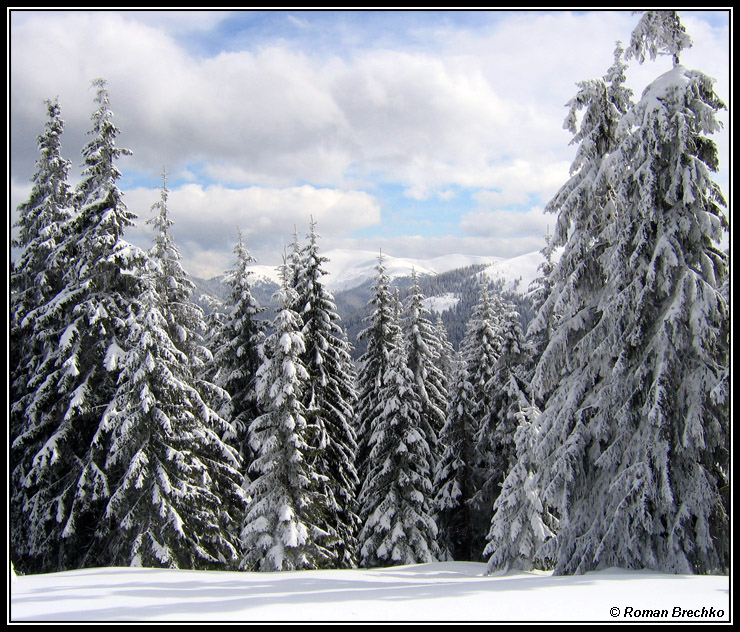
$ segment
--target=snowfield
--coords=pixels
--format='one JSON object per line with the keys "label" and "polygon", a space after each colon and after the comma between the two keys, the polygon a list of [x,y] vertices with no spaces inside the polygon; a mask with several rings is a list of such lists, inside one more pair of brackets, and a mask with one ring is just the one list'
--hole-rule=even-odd
{"label": "snowfield", "polygon": [[10,621],[341,621],[468,621],[475,622],[518,621],[665,621],[730,622],[730,584],[728,576],[691,576],[613,569],[576,576],[551,576],[548,572],[516,573],[488,578],[485,563],[447,562],[367,570],[363,569],[264,573],[162,570],[138,568],[100,568],[14,578],[11,586]]}

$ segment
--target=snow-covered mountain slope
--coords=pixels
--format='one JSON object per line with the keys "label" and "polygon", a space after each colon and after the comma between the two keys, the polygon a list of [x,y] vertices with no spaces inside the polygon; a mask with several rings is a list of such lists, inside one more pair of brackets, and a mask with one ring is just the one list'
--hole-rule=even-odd
{"label": "snow-covered mountain slope", "polygon": [[459,303],[460,299],[458,296],[450,292],[445,292],[447,293],[427,298],[422,301],[426,308],[431,312],[435,314],[440,314],[454,307]]}
{"label": "snow-covered mountain slope", "polygon": [[[387,276],[399,280],[402,287],[408,287],[408,278],[414,269],[419,275],[426,306],[432,313],[441,317],[446,328],[450,342],[456,347],[464,335],[465,322],[478,299],[476,275],[482,275],[494,282],[503,280],[503,290],[519,293],[524,302],[519,306],[523,328],[532,316],[527,310],[526,297],[531,281],[539,276],[539,267],[544,260],[539,251],[507,259],[490,256],[450,255],[428,259],[401,258],[383,254]],[[368,302],[371,297],[370,283],[375,279],[378,253],[369,251],[330,250],[319,254],[326,258],[324,284],[335,296],[339,313],[358,358],[364,348],[357,336],[365,326],[364,320],[369,314]],[[280,282],[277,267],[256,264],[252,268],[252,293],[259,304],[266,308],[265,317],[272,318],[272,297]],[[213,297],[223,302],[227,299],[229,289],[223,282],[223,276],[208,280],[193,278],[198,287],[196,296]],[[200,305],[208,312],[212,307],[208,300],[201,300]]]}
{"label": "snow-covered mountain slope", "polygon": [[[351,289],[375,278],[379,253],[370,251],[334,249],[320,254],[328,259],[323,269],[328,273],[325,280],[326,286],[332,293]],[[433,275],[476,264],[499,264],[505,260],[500,257],[452,254],[429,259],[400,258],[383,253],[383,260],[387,276],[392,279],[410,276],[414,270],[419,275]],[[279,284],[279,274],[277,268],[263,265],[255,265],[251,267],[256,279],[264,279]]]}
{"label": "snow-covered mountain slope", "polygon": [[521,294],[527,294],[531,283],[540,276],[539,266],[543,263],[544,258],[541,252],[537,251],[508,259],[501,260],[486,268],[481,274],[493,281],[504,280],[504,291],[515,291]]}

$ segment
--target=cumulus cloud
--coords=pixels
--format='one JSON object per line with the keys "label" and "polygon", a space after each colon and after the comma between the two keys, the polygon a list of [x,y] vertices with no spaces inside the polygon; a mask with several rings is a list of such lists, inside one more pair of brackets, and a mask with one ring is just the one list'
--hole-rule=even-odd
{"label": "cumulus cloud", "polygon": [[[89,89],[91,78],[108,78],[115,123],[122,129],[119,144],[135,153],[120,166],[124,172],[148,176],[154,182],[163,165],[193,182],[172,192],[173,207],[183,215],[177,228],[197,264],[215,258],[229,242],[238,223],[246,234],[259,228],[270,248],[313,213],[328,240],[351,239],[351,233],[403,208],[387,208],[379,190],[386,184],[401,187],[409,199],[445,201],[464,190],[479,208],[470,208],[460,222],[469,240],[465,244],[440,235],[440,243],[425,238],[419,242],[431,250],[447,239],[448,247],[496,255],[529,246],[522,235],[505,244],[492,230],[494,221],[516,206],[543,206],[565,180],[574,151],[562,126],[566,102],[576,91],[576,81],[601,76],[611,63],[615,39],[627,41],[637,19],[627,11],[481,13],[482,26],[459,28],[451,20],[388,38],[378,19],[372,25],[384,45],[365,45],[374,39],[366,34],[353,40],[364,44],[335,50],[326,45],[330,34],[316,28],[311,14],[286,15],[284,22],[323,41],[321,46],[293,43],[279,33],[259,37],[259,46],[230,46],[226,50],[188,47],[186,34],[212,35],[229,14],[210,12],[12,12],[10,30],[11,177],[25,182],[31,174],[44,115],[43,99],[59,95],[65,121],[64,154],[79,166],[79,152],[87,139],[95,93]],[[689,12],[684,19],[696,45],[684,54],[686,63],[718,78],[718,92],[729,97],[728,28],[721,20],[714,26]],[[630,66],[629,77],[637,93],[661,72],[663,61]],[[365,27],[350,11],[336,27],[343,43]],[[525,214],[522,220],[539,244],[543,227]],[[153,201],[151,192],[129,191],[128,202],[141,196],[145,212]],[[729,133],[718,139],[723,157],[729,154]],[[398,241],[415,248],[416,242],[404,237]]]}
{"label": "cumulus cloud", "polygon": [[[173,222],[172,233],[178,243],[183,258],[188,260],[190,271],[198,276],[211,276],[222,272],[237,239],[237,229],[241,232],[250,251],[263,263],[273,265],[279,263],[283,247],[291,241],[294,229],[302,236],[308,229],[311,219],[317,223],[319,231],[338,236],[348,235],[357,230],[378,224],[382,219],[378,202],[370,195],[361,191],[346,191],[308,186],[279,188],[253,187],[238,189],[215,185],[187,184],[169,192],[168,206]],[[151,230],[145,223],[152,215],[150,208],[159,198],[159,191],[139,188],[126,193],[125,200],[126,205],[139,216],[137,227],[128,233],[127,238],[144,247],[151,239]]]}
{"label": "cumulus cloud", "polygon": [[560,132],[564,101],[587,70],[575,66],[595,57],[587,51],[599,50],[599,73],[610,63],[611,47],[593,44],[614,27],[605,16],[578,19],[567,13],[533,17],[515,14],[483,37],[442,33],[434,51],[360,50],[349,58],[319,58],[279,43],[259,49],[220,53],[210,57],[193,57],[166,31],[158,28],[162,15],[140,22],[137,13],[46,13],[15,28],[12,40],[12,100],[22,118],[21,103],[48,96],[49,91],[63,93],[63,106],[76,121],[89,121],[89,79],[107,76],[124,141],[136,151],[132,167],[154,172],[164,163],[176,168],[192,161],[212,164],[210,176],[219,170],[253,184],[284,186],[300,181],[333,186],[346,183],[345,178],[369,173],[406,186],[412,196],[423,197],[450,185],[496,187],[502,156],[517,156],[544,167],[553,150],[542,151]]}

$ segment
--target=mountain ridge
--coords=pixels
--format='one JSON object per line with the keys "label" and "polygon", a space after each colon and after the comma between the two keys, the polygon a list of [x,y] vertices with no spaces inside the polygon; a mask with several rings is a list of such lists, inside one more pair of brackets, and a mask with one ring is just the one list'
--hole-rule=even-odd
{"label": "mountain ridge", "polygon": [[[511,258],[483,255],[450,254],[426,259],[407,257],[397,257],[383,253],[383,261],[386,273],[391,280],[410,276],[414,271],[420,276],[432,276],[475,265],[486,265],[486,274],[493,280],[504,279],[506,286],[513,284],[517,278],[522,280],[524,287],[518,291],[526,291],[529,282],[537,276],[537,268],[543,259],[541,253],[534,252]],[[333,293],[349,290],[360,286],[376,276],[379,253],[363,250],[333,249],[320,254],[327,259],[324,268],[327,273],[325,282],[326,288]],[[249,267],[255,283],[259,282],[279,285],[280,281],[278,267],[261,264],[255,264]],[[208,279],[197,278],[200,285],[207,285],[224,278],[224,274]]]}
{"label": "mountain ridge", "polygon": [[[445,326],[451,343],[456,347],[464,335],[465,324],[478,297],[478,285],[481,280],[487,280],[516,304],[524,328],[531,317],[531,302],[528,297],[530,282],[540,275],[539,266],[544,260],[542,254],[538,251],[510,258],[470,255],[449,255],[428,259],[398,258],[383,254],[385,268],[392,284],[399,289],[402,301],[408,291],[412,270],[417,272],[426,306],[432,313],[432,319],[440,318]],[[367,251],[331,250],[320,254],[327,259],[324,268],[327,272],[325,285],[334,297],[342,323],[354,348],[354,357],[362,353],[364,346],[357,336],[364,327],[371,308],[368,303],[372,295],[372,286],[377,274],[378,253]],[[264,316],[269,319],[272,296],[279,287],[278,267],[255,265],[249,267],[253,273],[251,291],[259,304],[268,308]],[[191,277],[197,288],[195,301],[208,312],[214,307],[208,296],[225,303],[230,289],[223,281],[225,274],[207,280]]]}

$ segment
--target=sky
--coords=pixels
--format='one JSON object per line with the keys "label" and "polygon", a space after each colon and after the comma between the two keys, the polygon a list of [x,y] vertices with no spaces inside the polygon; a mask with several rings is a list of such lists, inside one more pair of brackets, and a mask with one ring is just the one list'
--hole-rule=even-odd
{"label": "sky", "polygon": [[[189,273],[210,278],[232,267],[238,232],[259,264],[278,265],[295,232],[303,239],[313,217],[323,251],[337,248],[382,251],[397,257],[429,258],[458,253],[509,258],[539,250],[556,219],[542,210],[566,179],[575,151],[563,122],[579,81],[603,76],[611,64],[617,39],[626,45],[639,17],[628,11],[62,11],[9,10],[8,96],[10,224],[18,217],[14,210],[28,195],[38,153],[36,139],[47,121],[44,100],[58,97],[64,121],[63,155],[71,161],[70,184],[80,182],[81,153],[96,105],[92,79],[106,78],[115,122],[121,131],[117,144],[134,152],[118,161],[125,202],[139,219],[124,237],[144,249],[152,245],[151,219],[165,170],[173,234]],[[727,104],[730,97],[730,11],[680,11],[682,21],[694,43],[680,58],[683,65],[703,71],[716,80],[715,90]],[[627,80],[637,99],[646,85],[673,66],[666,57],[640,65],[631,60]],[[729,195],[729,113],[723,112],[724,130],[714,136],[720,151],[719,186]]]}

